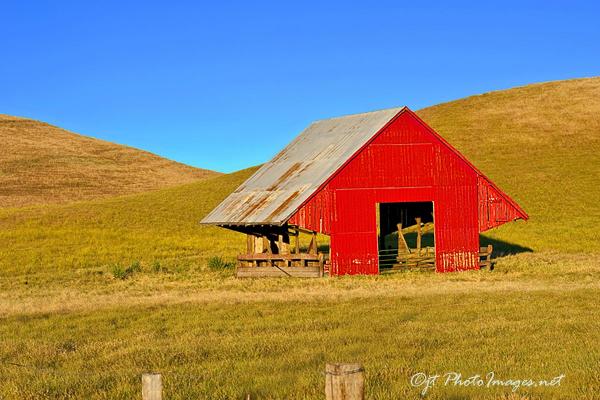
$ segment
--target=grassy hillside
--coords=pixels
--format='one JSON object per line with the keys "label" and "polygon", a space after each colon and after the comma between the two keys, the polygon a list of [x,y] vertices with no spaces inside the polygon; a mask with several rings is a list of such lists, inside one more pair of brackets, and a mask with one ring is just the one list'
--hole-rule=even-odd
{"label": "grassy hillside", "polygon": [[0,209],[0,270],[0,274],[37,274],[47,270],[55,274],[57,270],[72,271],[77,269],[128,263],[139,260],[147,265],[157,261],[179,267],[203,263],[208,256],[214,254],[234,255],[241,242],[236,240],[236,233],[213,227],[201,227],[198,222],[225,196],[232,191],[253,172],[254,168],[172,188],[146,193],[72,204],[20,209]]}
{"label": "grassy hillside", "polygon": [[509,224],[490,232],[491,236],[525,245],[537,250],[600,251],[597,229],[600,219],[600,186],[597,181],[600,176],[600,77],[538,84],[475,96],[439,105],[419,111],[419,115],[446,138],[521,205],[532,217],[529,223]]}
{"label": "grassy hillside", "polygon": [[243,236],[223,229],[199,226],[197,221],[253,172],[254,168],[184,185],[150,192],[69,204],[0,209],[0,398],[125,399],[139,397],[141,372],[158,370],[164,375],[166,399],[208,398],[221,399],[237,398],[300,399],[322,399],[324,362],[362,361],[366,369],[367,399],[417,398],[421,389],[410,386],[410,375],[421,371],[429,373],[461,372],[465,377],[494,371],[499,379],[549,379],[565,373],[561,387],[527,389],[461,387],[437,385],[426,398],[519,399],[523,398],[594,399],[600,389],[596,366],[600,355],[600,322],[592,311],[600,307],[600,245],[594,228],[600,221],[597,180],[600,164],[597,156],[600,114],[600,78],[535,85],[477,96],[423,110],[418,113],[528,210],[531,221],[509,224],[486,235],[536,250],[499,259],[495,270],[447,274],[412,272],[393,275],[310,280],[286,279],[237,280],[225,265],[207,265],[207,257],[219,255],[230,261],[244,245]]}
{"label": "grassy hillside", "polygon": [[0,207],[12,207],[35,204],[61,203],[106,197],[123,194],[137,193],[187,183],[215,175],[213,171],[199,169],[168,160],[147,152],[75,134],[42,122],[0,114],[0,141],[2,148],[0,155]]}

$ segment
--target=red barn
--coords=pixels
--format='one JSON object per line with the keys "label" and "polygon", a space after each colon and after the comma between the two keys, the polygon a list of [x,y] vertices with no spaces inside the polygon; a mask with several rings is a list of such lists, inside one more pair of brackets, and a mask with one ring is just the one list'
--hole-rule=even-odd
{"label": "red barn", "polygon": [[[239,256],[238,275],[243,276],[251,271],[263,271],[255,275],[273,275],[282,274],[303,276],[320,275],[317,268],[329,259],[331,275],[356,274],[377,274],[386,267],[399,268],[433,264],[438,272],[478,269],[480,264],[479,233],[513,220],[529,218],[523,209],[413,112],[405,107],[315,121],[284,149],[249,178],[204,219],[201,223],[217,225],[248,234],[248,253]],[[318,252],[316,232],[330,236],[329,255]],[[311,241],[304,252],[298,238],[301,232],[313,233]],[[431,246],[422,244],[429,239]]]}

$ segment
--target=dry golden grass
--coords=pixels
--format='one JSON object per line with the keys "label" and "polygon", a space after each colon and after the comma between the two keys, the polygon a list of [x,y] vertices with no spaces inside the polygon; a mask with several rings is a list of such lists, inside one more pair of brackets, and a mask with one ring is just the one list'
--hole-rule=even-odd
{"label": "dry golden grass", "polygon": [[137,193],[191,182],[217,175],[216,172],[195,168],[169,160],[141,150],[75,134],[42,122],[0,114],[0,142],[2,146],[0,153],[0,207],[15,207],[27,205],[60,203],[101,198],[124,194]]}
{"label": "dry golden grass", "polygon": [[131,307],[188,304],[202,305],[216,302],[224,304],[241,304],[271,301],[287,303],[332,301],[343,298],[347,300],[394,298],[400,294],[411,297],[428,296],[444,296],[452,294],[518,292],[522,293],[543,291],[552,293],[575,292],[583,290],[600,290],[600,255],[571,255],[556,253],[528,253],[499,259],[494,271],[472,272],[461,274],[433,274],[427,271],[387,274],[378,276],[351,277],[324,279],[268,279],[246,280],[236,279],[231,270],[211,271],[203,265],[194,270],[153,272],[151,265],[143,265],[140,271],[123,280],[114,277],[108,269],[100,267],[87,270],[57,271],[51,274],[38,273],[19,277],[9,276],[0,276],[0,284],[4,289],[0,294],[0,317],[59,313],[88,312],[114,308],[117,303],[121,307]]}
{"label": "dry golden grass", "polygon": [[[409,272],[378,276],[313,279],[234,279],[231,270],[211,270],[206,263],[207,257],[219,255],[230,261],[245,246],[243,235],[214,227],[199,226],[197,222],[255,170],[251,169],[159,191],[69,204],[0,210],[0,398],[13,399],[127,399],[139,397],[141,372],[163,372],[167,399],[233,399],[251,393],[254,399],[323,399],[324,362],[359,361],[365,364],[368,399],[418,398],[419,389],[410,386],[409,379],[414,372],[440,373],[455,371],[468,375],[495,372],[504,379],[548,379],[563,373],[566,377],[561,387],[523,389],[436,386],[427,399],[596,399],[599,391],[600,323],[595,312],[600,306],[600,243],[596,229],[600,222],[598,141],[600,118],[600,78],[530,86],[473,97],[419,111],[420,115],[525,207],[532,219],[527,223],[508,224],[485,235],[535,250],[500,258],[495,270],[447,274]],[[139,264],[134,273],[121,280],[115,270]]]}
{"label": "dry golden grass", "polygon": [[435,385],[426,399],[596,399],[600,384],[597,374],[600,351],[600,322],[593,312],[600,305],[598,256],[547,254],[522,254],[500,260],[496,270],[455,274],[405,273],[383,276],[312,279],[280,279],[236,280],[226,271],[157,272],[146,267],[123,282],[98,269],[49,277],[31,275],[30,280],[0,278],[2,288],[0,327],[0,397],[8,399],[128,399],[140,397],[140,374],[151,370],[163,373],[166,399],[240,399],[250,392],[253,399],[323,399],[324,362],[359,361],[365,365],[367,398],[380,399],[418,398],[422,389],[410,386],[410,378],[414,373],[443,374],[454,370],[468,376],[493,372],[501,379],[550,379],[561,374],[566,375],[560,387],[521,388],[514,394],[510,388],[462,387]]}

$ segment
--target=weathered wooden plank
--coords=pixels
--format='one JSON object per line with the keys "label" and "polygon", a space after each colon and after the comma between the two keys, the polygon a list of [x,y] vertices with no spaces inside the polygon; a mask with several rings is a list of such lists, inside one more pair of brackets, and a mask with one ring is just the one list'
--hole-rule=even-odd
{"label": "weathered wooden plank", "polygon": [[253,235],[248,234],[247,237],[247,253],[253,253],[254,251],[254,239]]}
{"label": "weathered wooden plank", "polygon": [[319,260],[319,254],[307,254],[303,253],[299,254],[274,254],[264,253],[262,254],[246,254],[238,255],[237,259],[240,261],[250,261],[254,260],[263,261],[270,261],[268,260],[279,261],[287,260],[294,261],[302,260],[315,261]]}
{"label": "weathered wooden plank", "polygon": [[272,254],[271,240],[266,236],[264,236],[264,245],[266,246],[266,250],[268,254]]}
{"label": "weathered wooden plank", "polygon": [[263,237],[261,236],[253,236],[254,238],[254,248],[253,252],[256,253],[262,253],[265,251],[265,247],[264,243],[265,241]]}
{"label": "weathered wooden plank", "polygon": [[321,276],[321,270],[320,266],[294,267],[292,266],[288,267],[263,266],[259,267],[238,267],[236,271],[236,276],[240,278],[253,277],[295,277],[316,278]]}
{"label": "weathered wooden plank", "polygon": [[351,364],[326,364],[326,381],[325,386],[326,400],[364,400],[364,388],[365,384],[364,373],[364,367],[360,364],[355,363]]}
{"label": "weathered wooden plank", "polygon": [[[429,222],[427,223],[422,224],[421,229],[422,233],[425,233],[430,232],[435,230],[435,228],[434,223]],[[416,226],[418,225],[413,225],[402,229],[402,232],[406,234],[406,233],[410,233],[417,232],[418,227]]]}
{"label": "weathered wooden plank", "polygon": [[155,373],[144,373],[142,376],[142,400],[162,400],[162,378],[161,374]]}
{"label": "weathered wooden plank", "polygon": [[293,225],[295,226],[290,226],[291,229],[300,231],[302,233],[313,235],[312,234],[316,232],[311,230],[310,230],[297,226]]}
{"label": "weathered wooden plank", "polygon": [[323,277],[324,275],[324,271],[325,259],[323,253],[320,253],[319,256],[319,277]]}

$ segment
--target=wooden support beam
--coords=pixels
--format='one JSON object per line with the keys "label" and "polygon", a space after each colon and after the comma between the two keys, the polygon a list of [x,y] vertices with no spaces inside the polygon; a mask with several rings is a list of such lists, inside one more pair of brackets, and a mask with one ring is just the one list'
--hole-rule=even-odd
{"label": "wooden support beam", "polygon": [[254,251],[255,237],[251,234],[248,234],[247,237],[247,254],[254,253]]}
{"label": "wooden support beam", "polygon": [[265,250],[264,242],[264,238],[261,236],[253,236],[254,240],[254,251],[253,249],[252,253],[263,253]]}
{"label": "wooden support beam", "polygon": [[[434,223],[430,222],[426,223],[423,223],[421,227],[421,231],[423,234],[429,232],[433,232],[435,228],[434,227]],[[417,225],[407,227],[403,228],[403,233],[405,234],[415,232],[417,231]]]}
{"label": "wooden support beam", "polygon": [[302,253],[300,254],[289,254],[285,255],[281,254],[271,254],[263,253],[261,254],[246,254],[238,255],[237,259],[242,261],[255,260],[265,261],[270,260],[287,260],[285,259],[294,260],[301,260],[318,261],[318,255]]}
{"label": "wooden support beam", "polygon": [[279,254],[289,254],[290,252],[289,239],[289,235],[285,234],[281,234],[279,235],[278,236],[278,250]]}
{"label": "wooden support beam", "polygon": [[297,228],[296,227],[295,234],[295,253],[298,254],[300,253],[300,242],[299,238],[300,230]]}
{"label": "wooden support beam", "polygon": [[314,231],[310,230],[297,226],[293,226],[294,231],[295,230],[299,230],[301,233],[310,234],[314,233]]}
{"label": "wooden support beam", "polygon": [[324,255],[321,253],[319,253],[319,277],[323,277],[324,275],[324,262],[325,264]]}
{"label": "wooden support beam", "polygon": [[283,236],[284,235],[280,234],[278,236],[278,245],[277,243],[278,253],[280,254],[284,254],[282,250],[283,250]]}
{"label": "wooden support beam", "polygon": [[415,219],[417,227],[417,244],[416,242],[417,250],[417,254],[420,254],[421,252],[421,243],[422,239],[421,224],[421,218],[419,217],[415,218]]}

